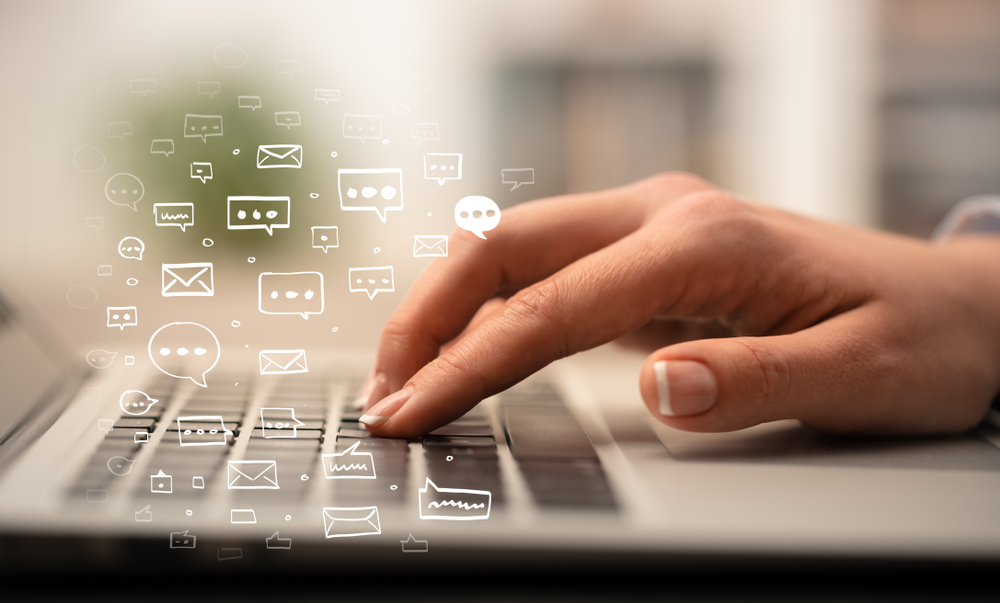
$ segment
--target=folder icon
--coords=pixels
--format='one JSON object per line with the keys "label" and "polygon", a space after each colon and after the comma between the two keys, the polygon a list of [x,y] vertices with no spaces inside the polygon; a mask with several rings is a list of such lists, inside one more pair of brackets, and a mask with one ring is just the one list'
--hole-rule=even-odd
{"label": "folder icon", "polygon": [[413,257],[448,257],[448,236],[444,235],[415,235],[414,240]]}
{"label": "folder icon", "polygon": [[174,264],[162,264],[162,283],[161,292],[164,297],[187,296],[214,296],[214,279],[212,263],[206,262],[198,263]]}
{"label": "folder icon", "polygon": [[255,461],[246,460],[242,461],[228,461],[228,489],[280,489],[277,480],[277,461],[269,460]]}
{"label": "folder icon", "polygon": [[260,169],[274,169],[281,168],[300,169],[302,165],[302,157],[303,149],[301,145],[259,145],[257,156],[257,167]]}
{"label": "folder icon", "polygon": [[260,375],[278,374],[289,374],[308,373],[308,369],[305,350],[301,349],[294,350],[264,350],[259,353]]}
{"label": "folder icon", "polygon": [[381,534],[378,512],[376,505],[366,507],[322,507],[326,538],[345,537],[350,537]]}

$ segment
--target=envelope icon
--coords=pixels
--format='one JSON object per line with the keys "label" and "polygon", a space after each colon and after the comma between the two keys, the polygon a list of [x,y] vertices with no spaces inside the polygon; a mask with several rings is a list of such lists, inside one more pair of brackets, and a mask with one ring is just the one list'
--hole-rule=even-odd
{"label": "envelope icon", "polygon": [[378,510],[376,506],[369,506],[365,507],[322,507],[326,538],[350,537],[381,534]]}
{"label": "envelope icon", "polygon": [[415,235],[414,240],[413,257],[448,257],[448,236],[444,235]]}
{"label": "envelope icon", "polygon": [[301,349],[294,350],[264,350],[259,353],[260,375],[276,374],[287,374],[308,373],[308,368],[305,350]]}
{"label": "envelope icon", "polygon": [[303,149],[301,145],[259,145],[257,156],[257,167],[260,169],[272,169],[283,168],[300,169],[302,165],[302,157]]}
{"label": "envelope icon", "polygon": [[214,283],[213,264],[209,262],[201,262],[199,263],[171,264],[162,263],[162,283],[161,292],[164,297],[187,296],[214,296]]}
{"label": "envelope icon", "polygon": [[277,480],[277,462],[272,460],[246,460],[242,461],[228,461],[228,489],[280,489]]}

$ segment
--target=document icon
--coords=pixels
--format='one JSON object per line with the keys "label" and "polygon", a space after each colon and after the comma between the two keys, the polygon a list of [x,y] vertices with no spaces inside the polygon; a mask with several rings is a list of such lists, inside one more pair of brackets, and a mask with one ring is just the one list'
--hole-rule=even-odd
{"label": "document icon", "polygon": [[292,542],[292,538],[281,538],[278,531],[277,531],[265,540],[266,546],[267,549],[290,550]]}
{"label": "document icon", "polygon": [[301,145],[286,145],[277,144],[273,145],[259,145],[258,149],[256,162],[259,169],[271,169],[284,168],[299,169],[302,167],[303,149]]}
{"label": "document icon", "polygon": [[254,509],[231,509],[231,524],[256,524],[257,522]]}
{"label": "document icon", "polygon": [[487,491],[464,489],[439,488],[427,477],[425,487],[418,490],[419,506],[419,515],[421,519],[430,520],[451,520],[455,521],[470,520],[483,520],[489,518],[491,503],[491,493]]}
{"label": "document icon", "polygon": [[376,506],[366,507],[322,507],[326,538],[350,537],[381,534],[378,510]]}
{"label": "document icon", "polygon": [[448,236],[444,235],[414,235],[413,257],[417,258],[422,257],[448,257]]}
{"label": "document icon", "polygon": [[161,292],[164,297],[193,296],[214,296],[214,285],[213,264],[209,262],[199,262],[197,263],[173,264],[162,264],[162,283]]}
{"label": "document icon", "polygon": [[376,472],[372,452],[357,452],[360,440],[342,452],[322,455],[324,472],[326,479],[376,479]]}
{"label": "document icon", "polygon": [[277,462],[272,460],[246,460],[242,461],[228,461],[228,489],[279,489],[277,478]]}
{"label": "document icon", "polygon": [[305,351],[302,349],[294,350],[262,350],[259,354],[260,375],[283,374],[293,374],[308,373],[308,369]]}

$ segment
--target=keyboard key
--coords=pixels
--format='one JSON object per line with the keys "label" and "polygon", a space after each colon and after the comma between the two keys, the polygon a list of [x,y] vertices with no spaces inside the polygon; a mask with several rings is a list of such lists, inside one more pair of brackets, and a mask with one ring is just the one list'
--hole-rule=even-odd
{"label": "keyboard key", "polygon": [[[321,440],[323,436],[323,432],[318,429],[308,429],[298,428],[295,433],[297,437],[293,438],[288,437],[272,438],[264,438],[264,430],[259,428],[254,428],[251,434],[251,439],[284,440]],[[287,433],[290,435],[290,431]]]}
{"label": "keyboard key", "polygon": [[451,448],[482,448],[496,450],[496,443],[492,436],[488,437],[463,437],[439,435],[429,435],[422,438],[424,448],[438,448],[442,447]]}
{"label": "keyboard key", "polygon": [[504,421],[512,454],[519,460],[570,459],[597,459],[597,454],[587,435],[568,411],[562,410],[554,412],[536,409],[514,408],[504,408]]}
{"label": "keyboard key", "polygon": [[485,425],[476,423],[472,424],[464,423],[453,423],[434,430],[428,435],[435,436],[459,436],[482,437],[487,436],[492,438],[493,434],[492,429],[488,424]]}
{"label": "keyboard key", "polygon": [[140,428],[146,430],[152,431],[152,427],[156,424],[156,420],[148,417],[132,417],[130,418],[121,418],[114,423],[114,428]]}

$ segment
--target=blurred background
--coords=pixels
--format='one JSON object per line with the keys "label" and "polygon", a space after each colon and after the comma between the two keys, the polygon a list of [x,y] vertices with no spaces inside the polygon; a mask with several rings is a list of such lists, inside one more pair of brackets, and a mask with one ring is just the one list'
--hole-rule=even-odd
{"label": "blurred background", "polygon": [[[163,323],[181,320],[203,322],[226,343],[374,345],[380,326],[431,259],[412,257],[414,236],[450,234],[455,203],[465,195],[488,195],[503,209],[534,198],[618,186],[663,170],[690,170],[738,194],[806,215],[925,237],[951,206],[965,196],[1000,190],[1000,3],[983,0],[486,0],[474,2],[430,0],[409,2],[7,2],[0,7],[3,136],[0,265],[9,291],[34,305],[73,345],[113,348],[125,341],[143,342]],[[338,200],[338,168],[401,168],[405,206],[382,223],[372,212],[342,212]],[[313,270],[324,273],[325,312],[311,317],[261,315],[257,308],[257,274]],[[225,206],[229,195],[285,195],[291,198],[291,228],[267,232],[227,230]],[[161,298],[160,263],[214,262],[217,294],[211,298]],[[372,298],[348,290],[349,267],[394,266],[394,290]],[[259,144],[302,144],[305,154],[301,170],[258,170],[254,162]],[[117,172],[135,174],[146,191],[135,212],[107,201],[104,185]],[[441,184],[424,178],[424,153],[463,153],[463,178]],[[193,202],[196,224],[186,229],[154,225],[152,204]],[[343,136],[344,114],[382,114],[382,138],[363,142]],[[184,114],[222,115],[225,135],[204,140],[182,136]],[[106,306],[137,306],[140,324],[122,331],[106,327]],[[311,225],[337,225],[340,245],[326,253],[311,246]],[[141,262],[118,256],[118,242],[127,235],[142,238],[147,250]],[[502,183],[502,169],[534,168],[534,182],[517,187]],[[204,183],[189,176],[191,162],[212,162],[214,177]],[[414,138],[414,124],[438,123],[439,140]],[[273,120],[279,111],[299,111],[301,126],[282,127]],[[156,92],[133,92],[129,81],[155,78]],[[173,139],[173,154],[150,152],[157,139]],[[261,96],[260,108],[239,108],[239,95]],[[315,100],[316,88],[340,90],[337,101]],[[202,81],[220,82],[218,94],[198,94]],[[66,299],[89,294],[96,297],[86,309]],[[113,137],[115,125],[128,121],[132,134]],[[112,276],[98,276],[98,265],[112,265]]]}

